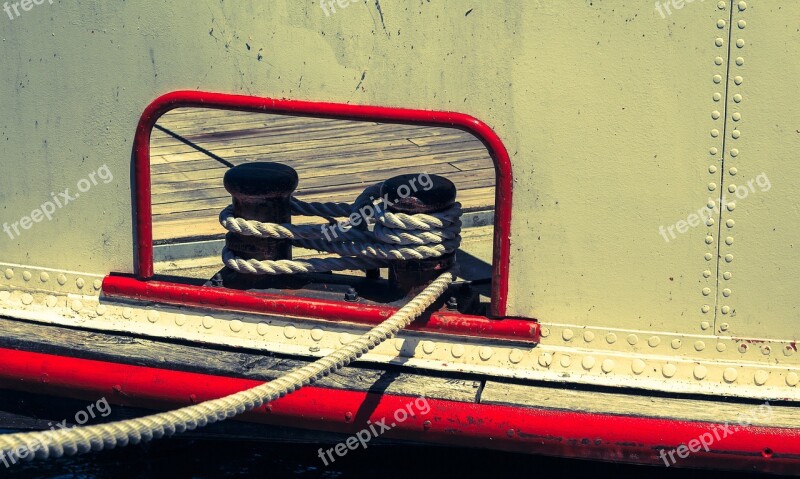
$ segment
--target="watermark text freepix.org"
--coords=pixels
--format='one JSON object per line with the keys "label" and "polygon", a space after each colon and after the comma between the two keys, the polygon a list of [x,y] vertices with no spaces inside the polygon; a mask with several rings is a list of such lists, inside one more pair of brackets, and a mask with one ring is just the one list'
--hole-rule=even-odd
{"label": "watermark text freepix.org", "polygon": [[391,430],[391,429],[404,422],[410,417],[416,417],[418,412],[423,417],[430,412],[431,408],[426,398],[420,397],[408,403],[402,408],[396,410],[393,415],[394,421],[387,425],[388,419],[385,417],[376,422],[367,421],[368,426],[342,442],[327,450],[319,449],[318,455],[326,467],[335,461],[334,452],[337,457],[344,457],[349,451],[358,449],[360,447],[366,449],[370,441]]}
{"label": "watermark text freepix.org", "polygon": [[22,1],[8,2],[3,3],[3,9],[11,20],[20,17],[22,13],[19,10],[28,11],[32,10],[34,6],[42,5],[46,2],[51,5],[54,3],[54,0],[20,0]]}
{"label": "watermark text freepix.org", "polygon": [[[656,0],[655,5],[655,9],[665,20],[666,16],[673,14],[670,6],[676,10],[680,10],[687,4],[693,3],[696,0]],[[700,0],[698,1],[702,2],[705,0]]]}
{"label": "watermark text freepix.org", "polygon": [[341,9],[346,8],[352,4],[357,3],[362,3],[362,0],[320,0],[320,7],[327,17],[337,13],[337,6]]}
{"label": "watermark text freepix.org", "polygon": [[710,226],[709,220],[714,216],[718,216],[720,212],[720,207],[729,207],[735,204],[732,200],[736,199],[743,200],[756,191],[756,185],[762,193],[770,190],[772,186],[770,181],[765,172],[761,174],[754,178],[749,180],[746,184],[740,184],[730,193],[736,197],[729,199],[726,193],[723,194],[719,203],[714,199],[710,198],[708,204],[697,211],[697,213],[692,213],[684,220],[679,220],[674,224],[667,227],[661,225],[659,228],[659,233],[666,242],[677,238],[675,231],[680,234],[686,233],[691,226],[693,228],[703,224]]}
{"label": "watermark text freepix.org", "polygon": [[[379,200],[377,205],[371,203],[361,207],[358,211],[351,214],[347,219],[339,221],[336,225],[321,225],[322,233],[326,240],[331,241],[339,237],[339,232],[347,232],[354,226],[359,226],[362,222],[366,223],[371,219],[379,215],[395,203],[389,199],[389,193],[385,193]],[[415,178],[411,178],[408,184],[403,184],[398,187],[396,193],[398,201],[405,198],[416,192],[421,188],[426,192],[433,188],[433,179],[426,173],[422,173]],[[372,201],[376,201],[373,196]]]}
{"label": "watermark text freepix.org", "polygon": [[[102,417],[108,417],[111,413],[111,407],[106,398],[104,397],[95,402],[90,404],[83,410],[78,411],[74,417],[74,423],[71,427],[67,425],[67,418],[60,422],[52,423],[47,423],[50,427],[50,431],[44,431],[45,434],[52,434],[61,430],[74,428],[86,424],[90,419],[94,419],[99,415]],[[9,468],[20,460],[24,460],[31,456],[44,447],[40,442],[34,442],[27,446],[23,445],[12,451],[0,452],[0,462],[7,468]]]}
{"label": "watermark text freepix.org", "polygon": [[65,189],[59,193],[51,193],[51,200],[46,201],[36,208],[28,215],[24,216],[17,221],[11,223],[5,222],[2,226],[4,232],[12,239],[20,236],[23,230],[28,230],[32,228],[33,224],[41,222],[46,218],[48,221],[52,219],[57,210],[62,208],[71,203],[80,197],[80,193],[86,193],[94,186],[99,185],[98,180],[102,181],[104,185],[113,181],[113,175],[107,165],[103,164],[100,168],[90,173],[87,178],[83,178],[77,182],[77,188],[78,192],[71,192],[70,188]]}
{"label": "watermark text freepix.org", "polygon": [[661,449],[659,456],[667,467],[676,464],[677,460],[687,458],[690,454],[699,452],[702,448],[708,453],[713,444],[737,433],[742,427],[746,427],[758,421],[764,421],[772,417],[773,411],[768,401],[747,412],[740,413],[737,417],[738,425],[733,425],[729,422],[722,424],[715,424],[710,429],[684,444],[679,445],[676,449],[669,450]]}

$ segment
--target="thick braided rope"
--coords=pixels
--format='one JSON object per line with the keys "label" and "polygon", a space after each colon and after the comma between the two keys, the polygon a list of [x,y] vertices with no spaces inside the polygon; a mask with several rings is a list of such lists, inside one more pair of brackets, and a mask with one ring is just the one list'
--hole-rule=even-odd
{"label": "thick braided rope", "polygon": [[439,298],[454,280],[456,272],[445,272],[412,300],[388,319],[354,341],[323,358],[268,383],[225,397],[171,411],[140,418],[78,428],[49,431],[0,435],[0,451],[6,455],[14,454],[21,448],[36,453],[28,455],[26,459],[45,459],[121,447],[184,432],[233,417],[289,394],[326,376],[346,366],[383,342],[391,338],[418,317]]}
{"label": "thick braided rope", "polygon": [[388,263],[382,260],[352,257],[312,258],[305,260],[285,260],[263,261],[252,259],[248,260],[238,257],[224,246],[222,253],[223,263],[231,270],[246,274],[267,274],[272,275],[351,270],[370,269],[385,267]]}

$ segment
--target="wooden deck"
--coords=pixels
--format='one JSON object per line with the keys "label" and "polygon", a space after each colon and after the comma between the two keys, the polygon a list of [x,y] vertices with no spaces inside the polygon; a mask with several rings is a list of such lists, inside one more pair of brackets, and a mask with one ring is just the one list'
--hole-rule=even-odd
{"label": "wooden deck", "polygon": [[224,232],[217,220],[218,212],[230,203],[230,197],[222,185],[222,177],[229,166],[255,160],[281,162],[298,170],[300,184],[295,196],[306,201],[352,201],[367,186],[399,174],[410,173],[440,174],[454,182],[458,189],[458,198],[468,211],[492,210],[494,202],[494,167],[485,146],[471,134],[451,128],[403,125],[197,109],[179,109],[164,115],[152,133],[151,147],[153,221],[154,243],[161,244],[223,238]]}

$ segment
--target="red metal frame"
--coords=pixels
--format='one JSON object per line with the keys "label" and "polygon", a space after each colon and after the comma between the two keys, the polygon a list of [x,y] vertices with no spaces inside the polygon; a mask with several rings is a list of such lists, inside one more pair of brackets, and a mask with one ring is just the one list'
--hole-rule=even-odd
{"label": "red metal frame", "polygon": [[[152,129],[159,118],[172,109],[186,107],[221,109],[345,119],[424,124],[457,127],[467,130],[482,140],[487,147],[495,163],[496,185],[494,232],[494,247],[491,316],[505,317],[507,304],[512,192],[513,183],[510,158],[504,145],[496,133],[487,125],[474,117],[460,113],[290,100],[194,91],[175,91],[159,97],[144,110],[137,127],[133,151],[136,213],[135,224],[137,264],[136,273],[139,279],[148,280],[154,276],[153,259],[150,159],[150,137]],[[206,290],[207,295],[214,296],[213,290]]]}
{"label": "red metal frame", "polygon": [[[399,309],[391,307],[363,305],[319,299],[288,297],[274,294],[256,293],[243,294],[238,291],[221,288],[198,287],[157,281],[145,281],[123,276],[108,276],[104,279],[102,288],[105,294],[140,300],[165,302],[171,304],[196,306],[200,307],[261,313],[269,313],[372,325],[377,325]],[[502,320],[492,320],[484,317],[453,313],[438,312],[426,317],[420,318],[406,328],[410,330],[522,341],[538,344],[540,337],[540,327],[538,323],[527,320],[506,319]]]}
{"label": "red metal frame", "polygon": [[[642,464],[665,465],[659,454],[662,449],[672,450],[710,431],[713,424],[687,421],[468,403],[428,398],[429,414],[411,417],[386,433],[386,437],[455,445],[579,458],[622,461]],[[0,349],[0,388],[95,401],[101,395],[114,404],[160,409],[171,408],[225,396],[258,385],[258,381],[119,364],[6,349]],[[340,390],[310,386],[245,415],[241,419],[255,422],[353,434],[366,426],[366,421],[392,420],[394,412],[405,407],[414,397]],[[709,452],[702,449],[675,463],[679,467],[709,467],[791,474],[800,471],[800,432],[786,428],[766,427],[741,427],[734,433],[713,443]]]}

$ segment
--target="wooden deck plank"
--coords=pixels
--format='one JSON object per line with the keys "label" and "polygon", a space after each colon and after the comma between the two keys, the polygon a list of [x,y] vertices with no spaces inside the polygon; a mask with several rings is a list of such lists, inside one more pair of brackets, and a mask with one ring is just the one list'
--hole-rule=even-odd
{"label": "wooden deck plank", "polygon": [[[452,180],[459,190],[458,199],[470,211],[492,209],[494,201],[494,171],[492,161],[483,144],[469,133],[450,128],[338,120],[217,110],[181,109],[167,113],[158,123],[186,141],[182,141],[155,128],[151,136],[151,159],[154,241],[158,243],[187,241],[199,237],[222,237],[224,232],[217,222],[218,211],[230,203],[230,197],[221,184],[227,167],[197,148],[205,149],[233,164],[239,164],[253,160],[282,162],[296,169],[301,179],[296,197],[308,201],[352,201],[366,186],[399,174],[418,173],[440,174]],[[298,217],[295,222],[318,222],[318,219]]]}

